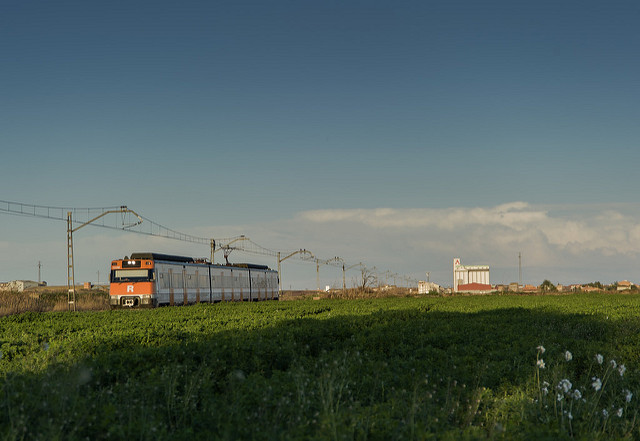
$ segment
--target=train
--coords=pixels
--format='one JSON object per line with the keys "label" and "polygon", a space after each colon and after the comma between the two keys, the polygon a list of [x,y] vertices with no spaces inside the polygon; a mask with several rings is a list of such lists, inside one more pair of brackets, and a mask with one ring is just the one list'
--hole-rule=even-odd
{"label": "train", "polygon": [[134,308],[182,305],[201,303],[212,303],[230,301],[248,301],[279,300],[279,285],[278,272],[263,265],[245,263],[218,265],[203,259],[148,252],[139,252],[111,262],[109,301],[111,308]]}

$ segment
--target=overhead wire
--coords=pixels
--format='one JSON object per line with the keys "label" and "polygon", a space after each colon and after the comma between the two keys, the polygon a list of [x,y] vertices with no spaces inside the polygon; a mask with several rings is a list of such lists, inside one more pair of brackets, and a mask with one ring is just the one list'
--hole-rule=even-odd
{"label": "overhead wire", "polygon": [[[67,214],[72,213],[71,220],[74,225],[85,225],[94,218],[101,216],[100,223],[91,223],[87,225],[115,230],[121,230],[150,236],[161,237],[180,241],[206,245],[210,245],[213,239],[216,250],[236,250],[250,254],[276,257],[280,254],[285,255],[296,250],[278,251],[267,248],[242,235],[224,238],[205,238],[185,233],[169,228],[131,210],[125,205],[106,207],[98,207],[78,208],[29,204],[20,202],[0,200],[0,213],[64,221],[68,220]],[[310,261],[329,266],[346,269],[348,265],[340,258],[321,259],[303,254],[298,257],[303,261]],[[122,214],[119,224],[117,218],[114,225],[106,224],[106,213],[118,212]],[[359,265],[351,265],[349,269]]]}

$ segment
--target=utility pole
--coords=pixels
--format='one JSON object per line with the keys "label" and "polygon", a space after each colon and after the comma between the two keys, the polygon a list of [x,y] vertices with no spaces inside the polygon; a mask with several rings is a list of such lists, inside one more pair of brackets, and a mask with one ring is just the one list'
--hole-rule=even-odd
{"label": "utility pole", "polygon": [[344,259],[341,258],[336,256],[334,259],[337,262],[342,262],[343,280],[343,293],[344,293],[346,288],[345,271],[345,263]]}
{"label": "utility pole", "polygon": [[355,264],[345,268],[345,264],[343,259],[342,269],[343,271],[343,293],[347,292],[346,291],[346,270],[348,270],[357,266],[363,267],[363,265],[361,262],[357,264]]}
{"label": "utility pole", "polygon": [[68,272],[67,276],[68,294],[68,310],[71,310],[71,306],[73,303],[73,310],[76,311],[76,304],[74,268],[73,257],[73,232],[72,213],[70,210],[67,214],[67,239],[68,261],[68,267],[67,265]]}
{"label": "utility pole", "polygon": [[520,290],[522,286],[522,276],[521,257],[521,253],[520,251],[518,255],[519,263],[519,282],[518,290]]}
{"label": "utility pole", "polygon": [[41,263],[39,260],[38,265],[38,283],[40,286],[41,282]]}
{"label": "utility pole", "polygon": [[320,263],[327,265],[331,262],[334,261],[342,261],[342,259],[336,256],[330,259],[320,261],[322,260],[316,258],[317,274],[317,289],[319,293],[320,291],[320,284],[319,271]]}
{"label": "utility pole", "polygon": [[282,290],[281,264],[283,261],[297,254],[303,254],[308,255],[312,258],[314,258],[314,255],[309,251],[305,249],[301,249],[299,250],[294,252],[288,255],[283,258],[281,258],[281,252],[277,252],[278,269],[279,291],[279,295]]}
{"label": "utility pole", "polygon": [[249,240],[249,238],[243,235],[242,235],[218,248],[216,248],[217,245],[214,239],[210,239],[211,255],[211,264],[214,264],[214,253],[222,249],[223,250],[227,251],[231,249],[233,249],[228,246],[235,242],[240,241]]}
{"label": "utility pole", "polygon": [[81,228],[94,222],[109,214],[120,213],[131,213],[136,216],[138,220],[135,224],[123,226],[123,229],[138,225],[143,222],[142,217],[125,206],[122,206],[116,209],[105,211],[101,214],[88,221],[83,223],[77,227],[73,229],[72,211],[67,211],[67,239],[68,261],[68,274],[67,278],[68,286],[68,309],[70,310],[73,303],[73,310],[76,311],[76,298],[75,283],[74,268],[73,245],[73,233]]}

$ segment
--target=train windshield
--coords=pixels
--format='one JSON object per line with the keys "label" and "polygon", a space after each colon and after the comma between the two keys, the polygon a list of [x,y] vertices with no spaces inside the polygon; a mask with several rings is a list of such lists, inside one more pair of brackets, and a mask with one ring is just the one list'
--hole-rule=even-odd
{"label": "train windshield", "polygon": [[149,281],[153,280],[153,270],[145,269],[119,269],[111,271],[111,282],[130,282]]}

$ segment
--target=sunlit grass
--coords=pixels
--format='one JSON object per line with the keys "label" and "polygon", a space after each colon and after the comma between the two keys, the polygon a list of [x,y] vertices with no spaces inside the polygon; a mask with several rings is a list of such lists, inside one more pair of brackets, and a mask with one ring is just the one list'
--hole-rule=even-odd
{"label": "sunlit grass", "polygon": [[[34,292],[12,292],[0,291],[0,317],[3,316],[28,312],[40,312],[65,311],[69,309],[68,293],[60,291],[56,292],[52,291],[42,293]],[[109,308],[108,295],[106,291],[87,291],[83,290],[76,293],[76,309],[84,311],[89,310],[104,310]]]}

